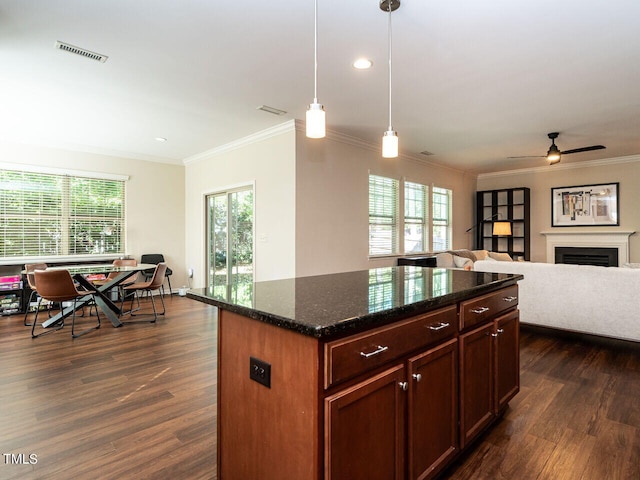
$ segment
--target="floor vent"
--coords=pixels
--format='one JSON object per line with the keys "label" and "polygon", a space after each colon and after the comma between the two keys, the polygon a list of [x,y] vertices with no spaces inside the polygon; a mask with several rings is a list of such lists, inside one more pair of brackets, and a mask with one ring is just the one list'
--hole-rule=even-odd
{"label": "floor vent", "polygon": [[57,41],[54,48],[78,55],[94,60],[104,63],[108,58],[108,56],[101,54],[89,51],[85,49],[61,42]]}

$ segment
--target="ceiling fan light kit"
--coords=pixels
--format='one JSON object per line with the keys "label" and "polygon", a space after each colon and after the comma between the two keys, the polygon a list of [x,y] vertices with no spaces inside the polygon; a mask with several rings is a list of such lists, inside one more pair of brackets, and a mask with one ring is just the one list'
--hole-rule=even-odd
{"label": "ceiling fan light kit", "polygon": [[[555,143],[555,139],[559,137],[559,132],[551,132],[546,135],[551,139],[552,143],[545,157],[549,163],[549,165],[553,165],[559,163],[563,155],[578,153],[597,150],[603,149],[607,148],[602,145],[595,145],[573,149],[562,151],[561,152]],[[509,158],[534,158],[538,156],[514,156]]]}

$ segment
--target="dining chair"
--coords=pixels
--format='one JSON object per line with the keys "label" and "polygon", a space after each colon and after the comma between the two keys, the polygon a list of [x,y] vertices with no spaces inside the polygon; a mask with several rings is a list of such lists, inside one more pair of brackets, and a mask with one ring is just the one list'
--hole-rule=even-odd
{"label": "dining chair", "polygon": [[[137,282],[124,287],[125,295],[129,292],[133,293],[131,300],[131,305],[129,313],[132,317],[136,315],[132,312],[140,310],[140,300],[139,296],[140,292],[144,292],[148,293],[151,300],[154,315],[150,323],[155,323],[158,315],[155,304],[154,296],[151,292],[161,289],[163,285],[167,268],[166,263],[161,262],[157,264],[149,281]],[[162,304],[163,310],[159,315],[164,315],[166,311],[163,295],[161,293],[160,297]],[[138,308],[134,311],[133,307],[134,298],[137,299]],[[122,322],[125,323],[138,323],[144,320],[133,322]]]}
{"label": "dining chair", "polygon": [[[128,278],[118,285],[119,298],[121,299],[121,308],[124,303],[125,299],[124,291],[124,287],[135,283],[138,275],[133,275]],[[115,266],[137,266],[138,263],[136,259],[115,259],[112,264]],[[108,282],[116,278],[121,272],[110,272],[105,279],[92,281],[92,284],[99,286],[103,285]]]}
{"label": "dining chair", "polygon": [[85,297],[88,295],[94,296],[94,292],[90,290],[78,290],[68,270],[34,270],[34,277],[39,297],[36,313],[32,326],[32,339],[51,332],[56,331],[64,327],[64,318],[60,321],[57,327],[48,328],[42,333],[35,335],[35,327],[37,323],[37,319],[40,308],[40,304],[43,299],[58,303],[73,301],[72,326],[72,337],[76,338],[100,327],[100,316],[96,308],[97,318],[97,325],[76,334],[75,329],[76,305],[77,300]]}
{"label": "dining chair", "polygon": [[26,304],[25,311],[25,316],[23,322],[25,326],[31,326],[31,324],[27,322],[27,317],[29,313],[29,308],[34,296],[38,294],[37,289],[35,284],[34,271],[37,270],[46,270],[48,266],[46,263],[35,263],[31,264],[25,264],[25,273],[28,285],[31,291],[29,298]]}
{"label": "dining chair", "polygon": [[[161,263],[166,263],[163,254],[142,254],[140,263],[155,264]],[[168,267],[165,275],[169,288],[170,295],[172,292],[170,277],[172,274],[172,269]],[[154,274],[154,269],[150,269],[142,272],[142,273],[145,278],[148,282]],[[164,295],[164,286],[162,286],[162,291]]]}

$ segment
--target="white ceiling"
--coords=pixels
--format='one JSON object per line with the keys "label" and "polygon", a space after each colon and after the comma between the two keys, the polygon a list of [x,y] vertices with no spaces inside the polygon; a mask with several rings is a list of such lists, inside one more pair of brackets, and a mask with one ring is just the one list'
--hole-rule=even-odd
{"label": "white ceiling", "polygon": [[[313,0],[55,0],[0,0],[0,135],[7,140],[117,154],[174,163],[294,118],[303,120],[307,104],[313,100]],[[561,131],[557,144],[562,151],[602,143],[608,149],[565,156],[563,163],[640,154],[640,0],[461,0],[455,1],[403,0],[400,9],[393,13],[393,126],[399,133],[401,151],[416,155],[425,150],[435,154],[424,159],[477,173],[545,165],[544,158],[507,159],[516,155],[544,155],[550,144],[547,132]],[[388,125],[387,14],[379,9],[378,0],[319,0],[318,100],[326,107],[328,128],[378,144]],[[54,49],[57,40],[109,56],[105,64]],[[356,71],[350,64],[358,56],[367,56],[375,63],[369,71]],[[264,104],[289,112],[282,117],[255,109]],[[154,137],[166,137],[168,141],[160,144]]]}

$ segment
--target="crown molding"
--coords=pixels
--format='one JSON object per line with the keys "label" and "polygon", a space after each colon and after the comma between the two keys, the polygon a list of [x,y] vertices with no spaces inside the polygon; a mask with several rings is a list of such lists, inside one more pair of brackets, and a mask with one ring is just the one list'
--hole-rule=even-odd
{"label": "crown molding", "polygon": [[[381,148],[380,144],[364,140],[332,129],[326,128],[326,139],[374,152],[378,155],[380,155]],[[463,170],[452,167],[431,162],[416,155],[400,151],[399,158],[406,160],[441,169],[453,171],[459,173],[468,173]],[[295,120],[295,128],[298,133],[306,134],[306,123],[301,120]],[[392,161],[394,159],[387,159]]]}
{"label": "crown molding", "polygon": [[187,165],[195,163],[238,149],[282,134],[287,132],[294,131],[295,127],[294,120],[289,120],[285,122],[244,137],[220,146],[189,157],[183,160],[183,164]]}
{"label": "crown molding", "polygon": [[549,165],[531,168],[504,171],[478,174],[478,180],[499,177],[537,173],[555,173],[556,171],[582,169],[588,167],[607,166],[616,164],[620,164],[640,162],[640,154],[588,161],[568,163],[555,165],[551,167]]}

